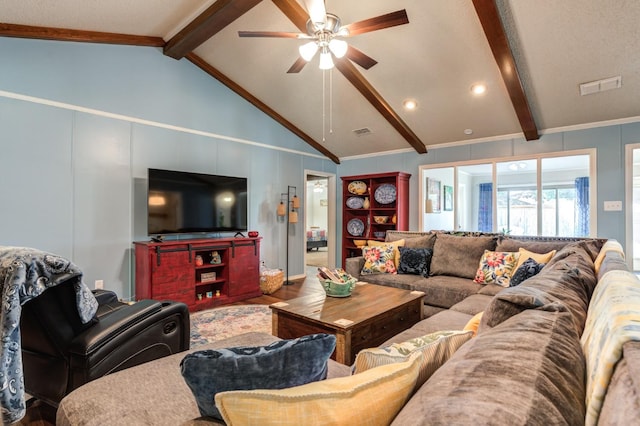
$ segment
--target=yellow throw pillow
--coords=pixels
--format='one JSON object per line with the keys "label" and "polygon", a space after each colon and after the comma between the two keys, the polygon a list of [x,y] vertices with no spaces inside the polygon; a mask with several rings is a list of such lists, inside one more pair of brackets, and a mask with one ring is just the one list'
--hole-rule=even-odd
{"label": "yellow throw pillow", "polygon": [[618,241],[614,240],[607,240],[601,249],[599,253],[594,262],[594,267],[596,274],[598,274],[603,261],[607,252],[612,251],[620,253],[624,260],[624,251],[621,245]]}
{"label": "yellow throw pillow", "polygon": [[267,426],[274,425],[283,426],[316,425],[321,426],[356,425],[381,426],[390,424],[412,394],[419,372],[422,355],[417,353],[406,362],[386,365],[368,370],[360,374],[315,382],[297,387],[275,390],[229,391],[216,394],[215,402],[226,424],[232,426]]}
{"label": "yellow throw pillow", "polygon": [[531,258],[538,263],[544,263],[544,264],[548,263],[551,259],[556,253],[558,251],[554,250],[547,253],[541,254],[532,252],[523,248],[519,248],[519,256],[518,261],[514,269],[514,273],[527,259]]}
{"label": "yellow throw pillow", "polygon": [[373,348],[360,351],[357,356],[354,366],[355,375],[373,368],[393,363],[404,362],[416,353],[421,353],[423,356],[418,379],[416,383],[416,388],[420,387],[437,369],[449,359],[462,344],[471,339],[472,335],[471,331],[440,331],[399,343],[395,343],[383,348]]}
{"label": "yellow throw pillow", "polygon": [[394,261],[396,270],[400,262],[400,253],[398,249],[399,246],[405,246],[405,239],[401,239],[391,242],[384,242],[373,240],[368,240],[367,243],[368,246],[376,246],[389,245],[394,247]]}
{"label": "yellow throw pillow", "polygon": [[482,311],[473,316],[467,323],[463,329],[465,331],[472,331],[473,333],[472,337],[474,337],[477,335],[477,331],[483,314],[483,311]]}

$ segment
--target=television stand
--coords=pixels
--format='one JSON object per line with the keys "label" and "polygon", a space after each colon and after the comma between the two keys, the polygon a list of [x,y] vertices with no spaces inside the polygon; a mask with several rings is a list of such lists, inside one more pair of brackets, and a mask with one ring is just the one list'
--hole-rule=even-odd
{"label": "television stand", "polygon": [[188,240],[175,240],[158,242],[148,241],[134,242],[136,269],[135,275],[136,299],[174,300],[185,303],[191,312],[236,302],[261,295],[259,270],[260,248],[260,238],[233,238],[208,238]]}

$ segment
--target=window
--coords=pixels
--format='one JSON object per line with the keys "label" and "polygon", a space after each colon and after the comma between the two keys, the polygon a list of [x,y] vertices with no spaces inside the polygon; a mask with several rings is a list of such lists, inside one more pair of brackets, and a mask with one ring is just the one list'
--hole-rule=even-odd
{"label": "window", "polygon": [[421,229],[455,229],[459,230],[509,233],[515,235],[578,236],[595,235],[595,220],[590,220],[595,206],[595,191],[591,184],[595,168],[595,150],[574,151],[571,155],[542,154],[525,158],[516,157],[488,162],[466,162],[437,167],[421,166],[421,197],[424,206],[426,183],[431,179],[438,179],[442,185],[452,186],[454,190],[455,207],[452,212],[422,210],[420,223]]}

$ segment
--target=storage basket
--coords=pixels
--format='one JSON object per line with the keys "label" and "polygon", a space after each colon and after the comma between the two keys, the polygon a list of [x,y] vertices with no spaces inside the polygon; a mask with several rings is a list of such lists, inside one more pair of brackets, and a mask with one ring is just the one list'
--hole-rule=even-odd
{"label": "storage basket", "polygon": [[282,287],[284,280],[284,271],[277,269],[268,269],[270,270],[263,271],[260,275],[260,288],[263,294],[271,294],[278,290]]}

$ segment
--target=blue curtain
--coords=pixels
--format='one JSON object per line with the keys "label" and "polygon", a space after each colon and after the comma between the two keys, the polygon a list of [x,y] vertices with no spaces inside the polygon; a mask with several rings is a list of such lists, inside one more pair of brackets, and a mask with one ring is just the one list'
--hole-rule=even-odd
{"label": "blue curtain", "polygon": [[576,199],[576,236],[588,236],[589,234],[589,177],[579,177],[575,179]]}
{"label": "blue curtain", "polygon": [[493,221],[492,220],[492,183],[481,183],[479,186],[479,201],[478,224],[478,231],[487,232],[492,232]]}

